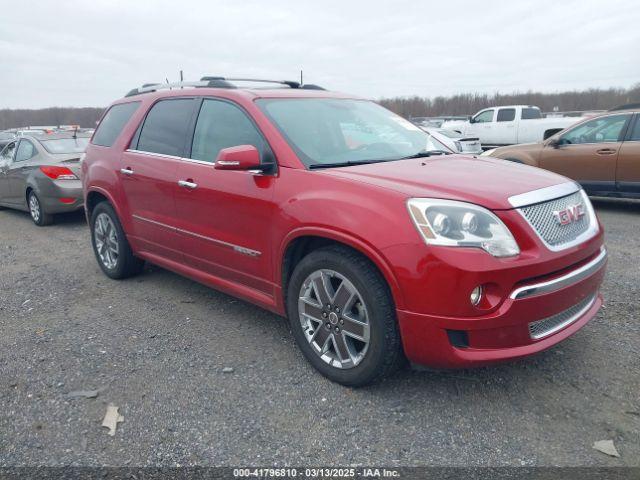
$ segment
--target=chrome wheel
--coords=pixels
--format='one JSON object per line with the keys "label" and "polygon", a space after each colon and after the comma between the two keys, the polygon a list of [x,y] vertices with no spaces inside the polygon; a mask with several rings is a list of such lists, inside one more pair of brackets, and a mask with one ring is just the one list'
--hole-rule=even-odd
{"label": "chrome wheel", "polygon": [[369,346],[370,326],[366,305],[359,291],[346,277],[333,270],[324,269],[313,272],[305,279],[300,290],[298,304],[299,319],[305,336],[315,353],[325,362],[333,367],[345,369],[357,366],[365,357]]}
{"label": "chrome wheel", "polygon": [[100,213],[95,220],[94,229],[94,237],[95,247],[101,262],[106,268],[110,270],[114,269],[117,265],[119,253],[119,247],[117,233],[115,226],[110,216],[105,213]]}
{"label": "chrome wheel", "polygon": [[38,199],[35,194],[31,193],[29,196],[29,207],[30,213],[34,222],[39,223],[41,216],[41,208]]}

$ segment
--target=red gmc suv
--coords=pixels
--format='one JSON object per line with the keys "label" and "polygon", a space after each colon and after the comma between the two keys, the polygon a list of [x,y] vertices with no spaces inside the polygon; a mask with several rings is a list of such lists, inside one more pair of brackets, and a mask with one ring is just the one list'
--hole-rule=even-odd
{"label": "red gmc suv", "polygon": [[603,301],[598,291],[605,272],[606,255],[602,228],[586,195],[577,183],[544,170],[500,160],[455,155],[424,131],[371,101],[292,82],[272,82],[216,77],[205,77],[199,82],[147,86],[130,92],[106,111],[87,149],[82,168],[85,203],[96,258],[105,275],[117,279],[132,276],[148,261],[288,317],[295,341],[311,364],[331,380],[356,387],[386,376],[404,360],[435,367],[468,367],[523,357],[545,349],[569,337],[595,316]]}

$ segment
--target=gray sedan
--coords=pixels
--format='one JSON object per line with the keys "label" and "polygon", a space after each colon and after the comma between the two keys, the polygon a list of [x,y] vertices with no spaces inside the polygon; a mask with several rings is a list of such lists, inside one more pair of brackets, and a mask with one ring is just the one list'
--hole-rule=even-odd
{"label": "gray sedan", "polygon": [[83,208],[83,197],[80,176],[80,158],[88,143],[90,136],[70,132],[38,136],[25,136],[9,143],[0,153],[0,208],[6,207],[29,212],[35,224],[39,226],[47,225],[53,222],[53,214],[74,211]]}

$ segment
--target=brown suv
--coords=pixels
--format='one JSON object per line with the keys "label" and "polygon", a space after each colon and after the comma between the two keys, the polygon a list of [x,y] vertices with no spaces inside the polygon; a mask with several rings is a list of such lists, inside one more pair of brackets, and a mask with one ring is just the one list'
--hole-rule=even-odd
{"label": "brown suv", "polygon": [[616,196],[634,198],[640,198],[640,108],[612,111],[580,122],[556,134],[543,142],[502,147],[483,154],[547,169],[578,181],[590,195]]}

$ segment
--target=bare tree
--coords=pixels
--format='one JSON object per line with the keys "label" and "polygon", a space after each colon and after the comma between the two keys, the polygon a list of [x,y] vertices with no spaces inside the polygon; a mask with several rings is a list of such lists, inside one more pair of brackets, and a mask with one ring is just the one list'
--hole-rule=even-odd
{"label": "bare tree", "polygon": [[619,105],[640,102],[640,82],[629,89],[614,88],[604,89],[591,89],[580,91],[569,91],[553,93],[532,92],[516,92],[508,94],[497,93],[491,94],[469,93],[462,93],[447,97],[436,97],[432,98],[415,96],[409,97],[382,98],[379,103],[393,111],[405,117],[422,116],[456,115],[470,115],[486,107],[514,104],[538,105],[543,111],[552,111],[556,107],[561,111],[598,110],[606,110]]}

